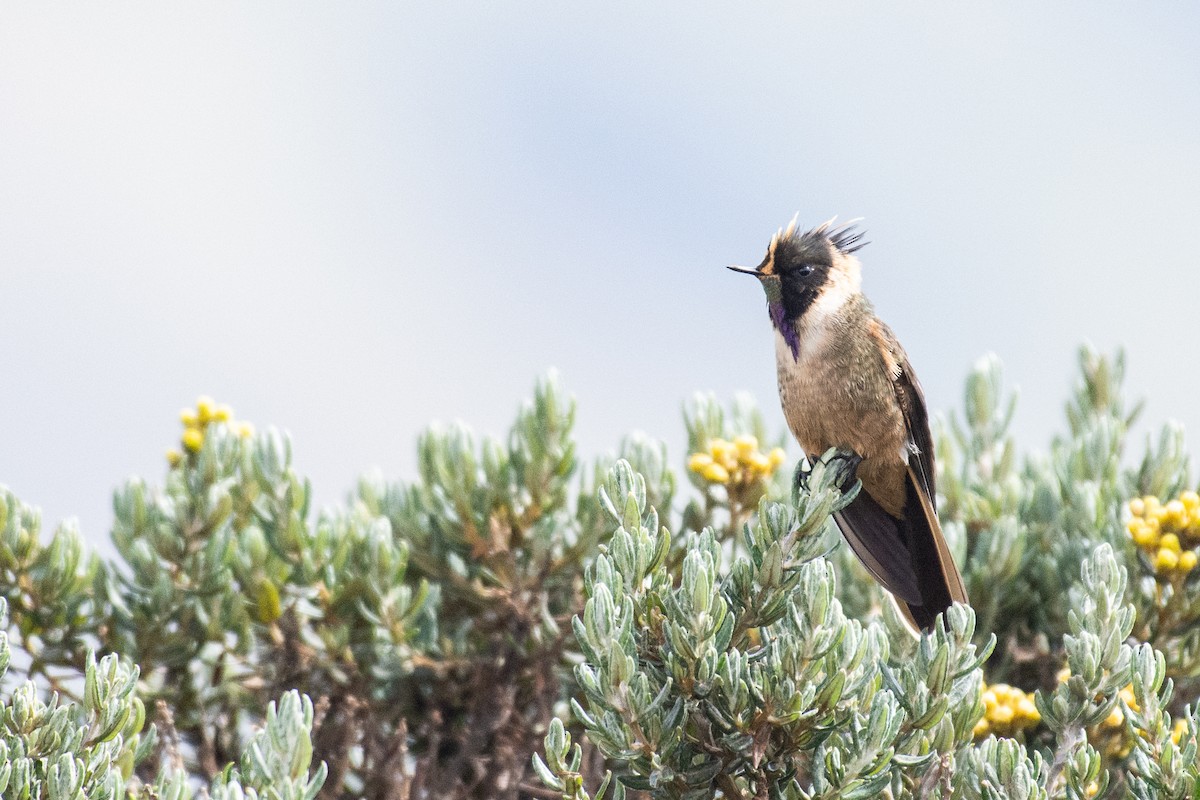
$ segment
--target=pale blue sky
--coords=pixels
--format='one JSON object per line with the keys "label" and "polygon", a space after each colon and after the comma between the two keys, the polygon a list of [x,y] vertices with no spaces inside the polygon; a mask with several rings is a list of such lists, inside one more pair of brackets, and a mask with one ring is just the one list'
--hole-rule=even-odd
{"label": "pale blue sky", "polygon": [[338,501],[365,468],[411,478],[416,433],[431,420],[465,419],[480,432],[503,433],[538,375],[555,365],[578,398],[581,453],[593,456],[636,427],[667,439],[682,462],[680,405],[694,389],[751,390],[780,429],[771,338],[760,289],[722,266],[759,260],[771,233],[798,211],[802,223],[863,216],[872,244],[862,251],[866,291],[906,345],[934,410],[959,406],[963,376],[980,354],[997,351],[1023,395],[1017,423],[1024,447],[1043,447],[1058,425],[1078,343],[1128,347],[1133,392],[1150,396],[1146,420],[1200,426],[1200,372],[1195,369],[1200,276],[1200,6],[1185,3],[783,4],[736,9],[730,4],[325,4],[291,3],[4,5],[0,28],[0,481],[45,511],[47,526],[76,515],[92,542],[108,540],[111,489],[132,473],[161,481],[164,449],[178,438],[177,410],[204,392],[231,404],[240,417],[289,429],[321,503]]}

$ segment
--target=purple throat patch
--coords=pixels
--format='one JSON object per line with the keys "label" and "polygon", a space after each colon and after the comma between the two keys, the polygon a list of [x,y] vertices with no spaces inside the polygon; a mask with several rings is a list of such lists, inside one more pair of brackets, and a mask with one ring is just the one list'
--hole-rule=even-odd
{"label": "purple throat patch", "polygon": [[799,336],[794,324],[786,318],[783,302],[769,302],[769,310],[771,319],[774,326],[781,334],[792,353],[794,358],[798,359],[799,351]]}

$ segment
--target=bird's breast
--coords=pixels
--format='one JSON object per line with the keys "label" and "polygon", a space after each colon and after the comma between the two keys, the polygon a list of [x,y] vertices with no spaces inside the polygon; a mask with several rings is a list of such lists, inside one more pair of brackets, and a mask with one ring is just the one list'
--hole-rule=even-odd
{"label": "bird's breast", "polygon": [[[776,331],[777,374],[781,403],[789,428],[808,456],[816,457],[832,446],[851,450],[864,459],[859,476],[876,484],[878,493],[887,496],[903,489],[903,474],[907,464],[909,437],[892,383],[881,355],[868,336],[857,337],[846,321],[827,317],[799,325],[799,349],[794,355],[786,340]],[[886,506],[903,505],[903,496],[876,498]]]}
{"label": "bird's breast", "polygon": [[832,395],[846,395],[846,378],[823,360],[830,355],[821,335],[801,338],[798,352],[794,353],[784,337],[775,331],[778,386],[783,411],[790,430],[807,453],[816,456],[833,444],[839,428],[844,427],[837,408],[845,405],[844,398],[831,405]]}

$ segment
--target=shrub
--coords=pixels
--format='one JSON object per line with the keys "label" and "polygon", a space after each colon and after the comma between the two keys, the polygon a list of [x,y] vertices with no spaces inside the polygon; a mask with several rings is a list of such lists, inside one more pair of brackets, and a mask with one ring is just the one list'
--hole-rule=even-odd
{"label": "shrub", "polygon": [[1124,453],[1135,415],[1121,396],[1123,362],[1084,349],[1064,433],[1045,454],[1020,458],[1008,430],[1014,407],[995,359],[983,359],[968,378],[964,410],[938,426],[940,512],[974,606],[953,608],[931,633],[917,641],[840,542],[829,516],[850,498],[839,490],[843,461],[825,453],[793,496],[782,447],[745,397],[726,411],[712,396],[696,396],[684,412],[690,450],[677,476],[660,441],[631,435],[612,457],[580,465],[571,436],[575,406],[553,377],[540,382],[505,439],[477,439],[463,425],[431,429],[419,438],[419,477],[408,484],[365,475],[345,507],[313,515],[308,482],[293,469],[290,439],[271,429],[260,434],[206,397],[180,415],[183,428],[161,486],[131,480],[114,495],[114,560],[89,555],[70,523],[43,538],[37,512],[0,490],[0,600],[9,610],[0,655],[8,673],[0,699],[0,795],[6,797],[496,797],[990,797],[1192,797],[1200,793],[1195,702],[1200,690],[1200,498],[1193,490],[1180,430],[1168,426],[1137,460]]}

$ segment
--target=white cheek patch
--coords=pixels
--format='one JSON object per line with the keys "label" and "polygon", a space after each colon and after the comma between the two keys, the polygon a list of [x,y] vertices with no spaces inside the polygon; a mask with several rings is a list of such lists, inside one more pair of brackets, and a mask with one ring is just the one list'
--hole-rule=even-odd
{"label": "white cheek patch", "polygon": [[852,297],[861,292],[861,268],[859,262],[853,256],[839,255],[835,257],[828,276],[828,280],[808,313],[816,312],[817,317],[824,318],[836,312]]}
{"label": "white cheek patch", "polygon": [[858,261],[852,257],[838,254],[829,273],[828,280],[813,303],[801,318],[800,331],[801,354],[818,352],[825,344],[824,340],[830,328],[830,323],[846,303],[860,293],[861,285],[861,274]]}

